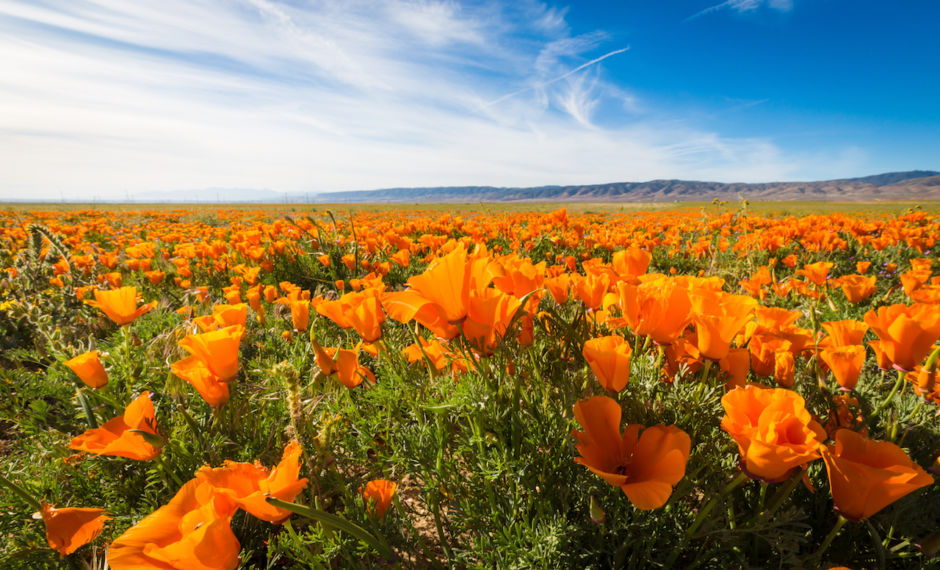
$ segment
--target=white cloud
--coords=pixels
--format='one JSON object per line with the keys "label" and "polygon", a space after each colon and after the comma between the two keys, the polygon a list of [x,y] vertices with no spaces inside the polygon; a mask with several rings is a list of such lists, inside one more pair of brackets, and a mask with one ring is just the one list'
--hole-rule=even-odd
{"label": "white cloud", "polygon": [[739,13],[756,11],[759,8],[764,7],[783,12],[790,12],[793,8],[793,0],[726,0],[706,8],[686,18],[685,21],[690,21],[705,15],[724,10],[730,10]]}
{"label": "white cloud", "polygon": [[[562,11],[534,2],[477,5],[443,1],[324,1],[312,5],[271,0],[162,0],[74,0],[51,7],[42,1],[8,0],[0,5],[0,192],[0,197],[123,197],[126,192],[213,187],[269,188],[281,191],[316,191],[404,186],[481,184],[526,186],[674,177],[755,180],[786,177],[792,166],[768,140],[733,140],[680,122],[665,124],[640,113],[655,103],[641,101],[603,72],[605,57],[629,57],[602,32],[572,36]],[[623,116],[598,117],[605,103]]]}

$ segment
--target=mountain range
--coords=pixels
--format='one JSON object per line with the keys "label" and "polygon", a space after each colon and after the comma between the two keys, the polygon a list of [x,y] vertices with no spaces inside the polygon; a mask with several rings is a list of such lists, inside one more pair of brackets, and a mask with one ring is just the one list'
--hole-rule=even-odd
{"label": "mountain range", "polygon": [[[806,182],[731,183],[677,180],[655,180],[644,182],[619,182],[591,185],[545,186],[527,188],[478,186],[402,188],[319,193],[311,200],[320,203],[440,203],[568,201],[591,202],[648,202],[729,200],[776,201],[897,201],[940,200],[940,172],[917,170],[902,172],[894,172],[856,178]],[[292,202],[301,196],[291,195]]]}

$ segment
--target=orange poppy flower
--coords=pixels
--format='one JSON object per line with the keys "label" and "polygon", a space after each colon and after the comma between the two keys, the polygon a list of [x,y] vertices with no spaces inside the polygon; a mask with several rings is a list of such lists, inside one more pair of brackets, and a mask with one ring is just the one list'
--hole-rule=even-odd
{"label": "orange poppy flower", "polygon": [[190,384],[210,406],[216,407],[225,403],[231,398],[227,382],[224,382],[209,369],[204,361],[199,356],[190,356],[170,365],[172,373]]}
{"label": "orange poppy flower", "polygon": [[453,353],[442,343],[435,339],[429,341],[419,336],[420,348],[417,343],[410,345],[402,350],[402,354],[412,363],[423,360],[426,356],[435,370],[442,371],[450,363],[452,372],[456,374],[459,372],[466,371],[466,362],[459,358]]}
{"label": "orange poppy flower", "polygon": [[649,279],[637,286],[622,282],[617,282],[618,302],[625,321],[634,333],[641,336],[650,336],[658,345],[669,345],[681,336],[689,322],[691,307],[688,290],[680,286],[676,280],[660,276]]}
{"label": "orange poppy flower", "polygon": [[239,325],[243,327],[246,326],[248,305],[244,303],[239,303],[235,304],[219,304],[213,306],[212,316],[221,328],[230,326]]}
{"label": "orange poppy flower", "polygon": [[375,377],[371,370],[364,366],[360,365],[358,360],[359,350],[358,346],[355,350],[341,349],[337,350],[336,359],[336,374],[341,383],[348,388],[354,388],[361,384],[363,380],[367,380],[371,383],[375,383]]}
{"label": "orange poppy flower", "polygon": [[876,276],[867,277],[860,275],[848,275],[840,278],[837,281],[847,299],[851,303],[859,303],[867,299],[872,296],[876,290]]}
{"label": "orange poppy flower", "polygon": [[916,304],[909,306],[897,304],[879,308],[877,312],[871,309],[864,317],[865,321],[881,340],[875,351],[881,350],[885,359],[898,369],[906,371],[913,370],[930,352],[933,345],[940,336],[940,307],[923,304]]}
{"label": "orange poppy flower", "polygon": [[384,517],[387,510],[393,500],[397,487],[397,483],[382,479],[369,481],[360,491],[366,503],[371,515],[380,518]]}
{"label": "orange poppy flower", "polygon": [[266,501],[266,497],[274,497],[290,503],[308,484],[307,478],[298,479],[302,449],[297,440],[289,442],[282,454],[282,459],[276,467],[269,469],[257,463],[250,463],[227,461],[219,468],[202,467],[196,474],[196,479],[214,487],[216,491],[230,500],[233,504],[260,519],[277,524],[284,522],[290,516],[290,512],[272,505]]}
{"label": "orange poppy flower", "polygon": [[94,290],[95,301],[86,301],[86,303],[102,310],[115,323],[122,326],[132,322],[138,317],[150,311],[157,305],[156,301],[137,307],[137,288],[128,286],[108,291]]}
{"label": "orange poppy flower", "polygon": [[198,479],[193,479],[182,486],[170,502],[146,517],[115,540],[108,549],[107,562],[113,570],[136,570],[144,568],[156,568],[186,570],[235,570],[239,565],[240,544],[231,529],[231,518],[237,508],[231,501],[212,486]]}
{"label": "orange poppy flower", "polygon": [[165,277],[165,273],[163,271],[155,270],[145,272],[145,276],[152,285],[159,285],[163,281]]}
{"label": "orange poppy flower", "polygon": [[819,262],[806,265],[801,269],[796,271],[795,273],[805,277],[817,286],[824,286],[827,280],[829,272],[832,268],[834,264],[831,262]]}
{"label": "orange poppy flower", "polygon": [[79,548],[95,539],[103,528],[104,522],[110,519],[105,510],[96,508],[79,508],[75,507],[55,508],[47,503],[42,501],[40,513],[45,524],[48,545],[63,556],[70,554]]}
{"label": "orange poppy flower", "polygon": [[678,338],[672,343],[664,347],[665,363],[660,373],[665,382],[673,382],[681,372],[687,376],[696,373],[704,366],[700,353],[696,346],[694,332],[687,332],[686,334]]}
{"label": "orange poppy flower", "polygon": [[312,339],[310,343],[314,346],[316,362],[321,373],[325,376],[331,376],[335,374],[341,383],[348,388],[355,388],[365,380],[375,383],[375,377],[371,370],[359,364],[358,358],[361,345],[357,345],[355,349],[339,349],[330,347],[324,348]]}
{"label": "orange poppy flower", "polygon": [[849,345],[825,349],[820,352],[820,357],[826,364],[841,387],[845,389],[853,389],[857,383],[866,359],[866,351],[863,345]]}
{"label": "orange poppy flower", "polygon": [[747,348],[732,348],[724,358],[719,361],[720,370],[727,374],[727,379],[725,383],[725,389],[730,390],[736,387],[746,385],[747,381],[747,376],[750,369],[750,354]]}
{"label": "orange poppy flower", "polygon": [[334,358],[336,350],[335,348],[324,349],[311,334],[311,344],[314,349],[316,362],[320,370],[324,376],[330,376],[336,372],[337,368]]}
{"label": "orange poppy flower", "polygon": [[794,346],[789,341],[777,336],[762,333],[751,336],[751,340],[747,345],[747,349],[751,356],[751,370],[758,376],[769,376],[774,375],[777,367],[777,354],[783,352],[792,352]]}
{"label": "orange poppy flower", "polygon": [[521,307],[521,302],[513,296],[505,294],[496,289],[489,288],[478,294],[472,294],[469,299],[467,316],[461,324],[461,329],[464,335],[473,347],[483,353],[489,353],[492,349],[505,334],[508,326],[516,312]]}
{"label": "orange poppy flower", "polygon": [[309,316],[310,302],[306,300],[290,300],[289,303],[291,314],[292,326],[295,331],[307,331],[309,324]]}
{"label": "orange poppy flower", "polygon": [[407,282],[410,288],[404,291],[384,294],[381,298],[381,303],[390,317],[401,322],[406,323],[414,319],[438,336],[449,340],[458,335],[461,330],[456,326],[467,317],[471,294],[482,292],[494,278],[502,273],[501,267],[487,256],[480,254],[474,258],[470,258],[462,244],[436,261],[423,273],[412,277]]}
{"label": "orange poppy flower", "polygon": [[866,323],[852,319],[846,319],[846,320],[822,322],[821,325],[829,335],[829,336],[818,343],[820,347],[834,347],[858,345],[862,345],[864,337],[869,328]]}
{"label": "orange poppy flower", "polygon": [[410,251],[406,249],[402,249],[397,252],[389,256],[390,260],[403,267],[407,267],[410,263]]}
{"label": "orange poppy flower", "polygon": [[572,431],[572,435],[578,442],[576,447],[581,456],[575,458],[575,462],[584,465],[611,485],[620,487],[634,505],[639,509],[648,510],[663,506],[671,494],[673,486],[684,477],[692,441],[685,432],[674,426],[657,425],[644,429],[642,425],[630,424],[620,433],[621,407],[615,400],[605,396],[595,396],[575,403],[574,410],[575,418],[584,431]]}
{"label": "orange poppy flower", "polygon": [[932,371],[929,367],[919,366],[913,371],[907,373],[905,376],[908,381],[912,382],[918,393],[929,399],[936,395],[937,387],[937,379],[938,373],[935,367]]}
{"label": "orange poppy flower", "polygon": [[751,296],[759,300],[763,300],[767,296],[767,292],[763,286],[771,284],[773,280],[772,274],[767,266],[761,266],[758,270],[750,279],[739,281],[739,285]]}
{"label": "orange poppy flower", "polygon": [[354,328],[363,340],[367,342],[374,342],[382,337],[381,325],[385,322],[385,315],[379,302],[379,289],[368,289],[361,292],[354,292],[343,295],[339,300],[321,302],[316,307],[316,311],[321,315],[328,318],[344,329]]}
{"label": "orange poppy flower", "polygon": [[103,387],[108,383],[108,376],[98,356],[98,350],[94,350],[81,354],[62,363],[72,370],[81,380],[86,385],[91,388],[96,389]]}
{"label": "orange poppy flower", "polygon": [[697,290],[691,294],[690,299],[692,303],[692,321],[696,326],[698,347],[704,357],[717,362],[728,353],[732,340],[753,317],[753,311],[758,302],[754,298],[743,295],[733,295],[705,290]]}
{"label": "orange poppy flower", "polygon": [[584,345],[582,354],[587,361],[598,380],[604,388],[613,393],[618,393],[627,385],[630,374],[630,364],[632,351],[630,345],[622,336],[606,336],[588,340]]}
{"label": "orange poppy flower", "polygon": [[795,379],[795,359],[793,353],[787,350],[779,350],[774,352],[774,380],[780,385],[788,388],[793,386]]}
{"label": "orange poppy flower", "polygon": [[155,413],[149,392],[144,392],[127,406],[123,415],[113,418],[100,427],[90,429],[70,441],[69,448],[94,454],[116,456],[139,460],[150,460],[159,455],[161,449],[154,446],[135,430],[149,433],[159,437],[156,427]]}
{"label": "orange poppy flower", "polygon": [[204,333],[185,337],[177,343],[188,352],[203,361],[208,369],[223,382],[231,381],[238,374],[238,353],[240,340],[245,330],[243,326],[235,325]]}
{"label": "orange poppy flower", "polygon": [[934,479],[908,457],[902,449],[891,442],[870,440],[856,432],[846,429],[840,429],[835,433],[834,442],[823,454],[829,476],[830,486],[836,510],[849,520],[856,521],[867,519],[895,501],[921,488],[934,483]]}
{"label": "orange poppy flower", "polygon": [[583,302],[585,306],[591,309],[599,309],[602,305],[603,299],[610,286],[610,276],[607,274],[590,274],[583,276],[576,276],[574,282],[574,293],[575,297]]}
{"label": "orange poppy flower", "polygon": [[819,450],[826,437],[824,429],[816,422],[805,408],[805,403],[802,397],[794,391],[783,388],[766,388],[752,384],[732,390],[723,396],[722,403],[725,413],[721,426],[738,444],[743,469],[750,477],[775,482],[787,478],[792,470],[801,465],[819,458]]}
{"label": "orange poppy flower", "polygon": [[617,251],[613,255],[611,263],[611,267],[616,274],[623,278],[630,279],[647,273],[648,267],[653,256],[647,251],[645,251],[634,245],[624,250]]}
{"label": "orange poppy flower", "polygon": [[570,274],[564,273],[559,275],[545,279],[543,283],[557,304],[562,305],[566,303],[568,299],[571,280]]}

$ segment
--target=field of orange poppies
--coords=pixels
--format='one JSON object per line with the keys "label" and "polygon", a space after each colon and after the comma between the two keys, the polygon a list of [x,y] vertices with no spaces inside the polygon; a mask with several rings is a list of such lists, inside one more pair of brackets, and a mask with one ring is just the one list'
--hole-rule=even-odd
{"label": "field of orange poppies", "polygon": [[932,473],[940,468],[940,386],[936,384],[940,334],[940,217],[913,208],[898,214],[757,215],[745,205],[696,211],[538,212],[482,210],[323,209],[0,210],[0,568],[294,568],[412,567],[689,568],[776,567],[923,568],[940,549],[940,497]]}

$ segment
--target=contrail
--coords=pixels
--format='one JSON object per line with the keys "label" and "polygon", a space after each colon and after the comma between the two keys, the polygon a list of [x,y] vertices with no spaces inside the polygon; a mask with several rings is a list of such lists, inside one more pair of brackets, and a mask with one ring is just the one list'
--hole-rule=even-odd
{"label": "contrail", "polygon": [[541,82],[531,86],[509,93],[498,98],[483,105],[484,108],[488,107],[527,91],[546,86],[566,78],[579,71],[585,68],[600,62],[612,56],[628,51],[631,47],[627,47],[612,51],[585,63],[561,75],[547,81]]}

